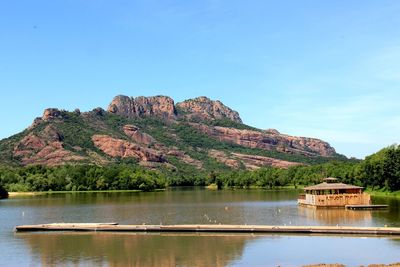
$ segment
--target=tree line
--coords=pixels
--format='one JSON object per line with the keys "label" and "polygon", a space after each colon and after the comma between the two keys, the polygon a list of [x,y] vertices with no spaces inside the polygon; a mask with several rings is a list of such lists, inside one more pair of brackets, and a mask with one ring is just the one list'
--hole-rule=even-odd
{"label": "tree line", "polygon": [[49,167],[36,165],[32,166],[18,168],[0,167],[0,185],[3,185],[6,190],[18,192],[33,191],[77,191],[100,190],[138,190],[147,191],[165,188],[167,184],[165,175],[157,171],[148,170],[131,165],[124,164],[103,167],[92,165],[84,165]]}
{"label": "tree line", "polygon": [[234,171],[218,173],[211,173],[208,178],[208,183],[214,183],[221,187],[234,187],[247,188],[253,186],[268,188],[275,188],[289,185],[294,187],[320,183],[323,177],[333,177],[338,178],[340,182],[371,188],[372,190],[381,189],[389,191],[396,191],[400,190],[400,146],[396,145],[392,145],[368,157],[364,161],[354,162],[332,161],[327,163],[308,166],[295,166],[287,169],[267,168],[263,168],[253,171],[238,170]]}
{"label": "tree line", "polygon": [[306,166],[295,166],[287,169],[269,168],[263,168],[251,171],[245,170],[226,170],[196,171],[180,169],[171,171],[166,169],[157,170],[149,170],[130,164],[121,164],[102,167],[90,165],[60,166],[56,167],[32,166],[16,168],[6,167],[0,167],[0,191],[2,186],[9,191],[76,191],[99,190],[137,190],[148,191],[178,185],[206,185],[215,184],[218,188],[229,187],[247,188],[251,187],[272,188],[277,188],[285,186],[291,186],[296,187],[319,183],[324,177],[336,177],[342,182],[370,188],[374,190],[379,189],[394,191],[400,190],[400,145],[391,145],[359,162],[351,161],[333,161],[322,164]]}

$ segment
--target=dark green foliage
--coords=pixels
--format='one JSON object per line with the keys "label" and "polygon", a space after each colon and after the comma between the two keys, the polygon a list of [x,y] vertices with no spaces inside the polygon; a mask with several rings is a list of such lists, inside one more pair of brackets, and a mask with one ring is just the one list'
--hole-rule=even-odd
{"label": "dark green foliage", "polygon": [[166,188],[166,177],[161,173],[156,171],[152,171],[128,165],[121,164],[104,167],[89,165],[66,166],[54,167],[34,166],[19,168],[0,168],[0,182],[10,191],[76,191],[99,190],[139,190],[148,191],[158,189]]}
{"label": "dark green foliage", "polygon": [[101,115],[97,114],[90,113],[85,117],[72,112],[65,112],[63,115],[63,120],[52,124],[62,135],[64,144],[66,144],[66,149],[71,149],[74,147],[78,147],[82,148],[84,153],[87,149],[101,153],[94,145],[92,141],[92,136],[96,134],[104,134],[123,139],[127,138],[125,135],[121,134],[120,127],[107,127],[106,121],[107,123],[108,114]]}
{"label": "dark green foliage", "polygon": [[392,145],[366,158],[364,162],[361,165],[361,170],[364,175],[363,180],[364,184],[369,185],[373,187],[384,188],[391,191],[395,191],[400,190],[400,146],[396,145]]}
{"label": "dark green foliage", "polygon": [[386,176],[388,189],[392,191],[400,190],[400,148],[392,147],[388,149],[383,165],[384,174],[385,178]]}
{"label": "dark green foliage", "polygon": [[4,189],[2,185],[0,183],[0,199],[3,199],[8,197],[8,192]]}

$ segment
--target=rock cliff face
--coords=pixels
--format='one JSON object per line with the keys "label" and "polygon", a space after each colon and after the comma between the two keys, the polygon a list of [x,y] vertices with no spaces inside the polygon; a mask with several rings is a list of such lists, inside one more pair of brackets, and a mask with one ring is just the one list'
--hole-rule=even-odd
{"label": "rock cliff face", "polygon": [[226,106],[220,101],[213,101],[206,97],[198,97],[198,98],[187,100],[177,104],[178,109],[184,113],[183,115],[189,119],[206,120],[225,119],[229,119],[233,121],[238,123],[242,123],[239,113],[233,110]]}
{"label": "rock cliff face", "polygon": [[112,157],[127,158],[131,157],[139,160],[140,161],[161,162],[165,162],[163,155],[157,151],[149,148],[145,148],[133,143],[124,140],[113,138],[109,136],[105,135],[94,135],[92,138],[93,143],[101,150],[108,155]]}
{"label": "rock cliff face", "polygon": [[[137,127],[133,125],[125,125],[123,128],[125,134],[130,137],[132,141],[139,144],[149,146],[151,146],[155,149],[152,149],[153,152],[157,151],[157,152],[164,160],[168,156],[173,156],[185,163],[196,167],[198,169],[202,169],[203,165],[201,161],[193,159],[188,155],[176,147],[169,147],[156,141],[152,136],[142,131]],[[142,148],[145,149],[147,148]]]}
{"label": "rock cliff face", "polygon": [[176,148],[173,148],[164,150],[164,152],[169,156],[173,156],[177,158],[183,162],[187,164],[191,165],[197,168],[198,169],[202,169],[203,165],[203,164],[201,161],[194,159],[182,151]]}
{"label": "rock cliff face", "polygon": [[35,164],[47,165],[51,166],[58,165],[62,165],[69,162],[78,162],[86,159],[85,158],[76,154],[71,151],[65,150],[63,144],[63,138],[54,128],[49,125],[41,132],[37,134],[31,132],[27,135],[19,142],[14,146],[13,156],[19,158],[24,165]]}
{"label": "rock cliff face", "polygon": [[275,150],[288,153],[310,156],[332,156],[336,154],[335,150],[329,144],[318,139],[289,136],[269,131],[263,131],[243,130],[232,128],[215,126],[215,127],[197,123],[191,123],[190,125],[201,132],[220,141],[223,141],[237,144],[245,147],[254,148],[258,148],[268,150]]}
{"label": "rock cliff face", "polygon": [[60,110],[55,108],[47,108],[49,109],[45,109],[42,116],[42,120],[44,121],[48,121],[56,119],[62,119],[62,113],[64,113]]}
{"label": "rock cliff face", "polygon": [[232,153],[233,157],[239,160],[244,164],[247,169],[258,169],[262,167],[269,166],[275,167],[278,168],[283,168],[285,169],[294,166],[303,165],[299,163],[298,163],[281,160],[276,159],[268,157],[252,155],[243,154],[239,153]]}
{"label": "rock cliff face", "polygon": [[213,158],[219,162],[224,164],[229,167],[236,169],[239,169],[241,165],[241,163],[240,161],[229,156],[224,151],[220,151],[212,149],[208,153],[209,156]]}
{"label": "rock cliff face", "polygon": [[42,117],[38,117],[34,120],[32,124],[29,128],[32,129],[34,128],[43,122],[49,122],[58,119],[63,119],[63,111],[60,110],[56,108],[49,108],[44,110]]}
{"label": "rock cliff face", "polygon": [[154,143],[155,143],[155,139],[151,136],[150,135],[139,130],[139,128],[133,125],[125,125],[123,128],[125,134],[131,138],[134,142],[146,145],[150,145]]}
{"label": "rock cliff face", "polygon": [[[147,117],[153,116],[164,119],[171,120],[175,120],[179,117],[183,117],[187,119],[199,121],[204,120],[228,119],[238,123],[243,123],[238,113],[226,106],[221,101],[214,101],[206,97],[200,97],[179,103],[175,107],[174,100],[169,97],[164,96],[144,97],[138,97],[134,98],[121,95],[114,98],[108,108],[108,112],[130,118]],[[180,111],[178,115],[177,109]]]}
{"label": "rock cliff face", "polygon": [[140,97],[132,98],[125,96],[120,95],[114,98],[108,108],[108,112],[120,115],[129,118],[148,117],[152,116],[164,119],[176,119],[176,112],[174,102],[172,98],[164,96],[144,97]]}
{"label": "rock cliff face", "polygon": [[237,169],[243,165],[246,169],[250,169],[252,170],[267,166],[279,168],[283,168],[285,169],[294,166],[303,165],[298,163],[281,160],[268,157],[253,155],[244,154],[238,153],[226,153],[222,151],[214,150],[210,150],[208,154],[219,162],[224,164],[232,168]]}

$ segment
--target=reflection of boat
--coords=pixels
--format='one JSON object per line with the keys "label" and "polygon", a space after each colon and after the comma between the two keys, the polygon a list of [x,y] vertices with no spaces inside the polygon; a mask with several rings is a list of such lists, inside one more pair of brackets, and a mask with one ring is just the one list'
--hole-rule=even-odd
{"label": "reflection of boat", "polygon": [[316,209],[303,206],[299,206],[298,209],[300,215],[304,217],[309,221],[316,222],[323,225],[347,225],[368,226],[372,224],[372,211],[368,210],[358,211],[349,210],[341,208],[320,208]]}
{"label": "reflection of boat", "polygon": [[298,199],[298,204],[307,206],[320,207],[344,207],[347,205],[371,205],[371,199],[369,194],[363,193],[363,188],[358,186],[350,185],[342,183],[338,183],[336,178],[325,178],[323,183],[316,185],[304,188],[305,194],[300,195]]}

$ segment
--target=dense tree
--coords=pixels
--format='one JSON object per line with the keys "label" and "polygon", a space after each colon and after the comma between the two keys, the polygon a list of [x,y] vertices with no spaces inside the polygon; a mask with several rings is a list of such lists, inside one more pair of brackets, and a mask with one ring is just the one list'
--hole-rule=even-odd
{"label": "dense tree", "polygon": [[388,189],[392,191],[400,190],[400,149],[394,146],[389,148],[386,154],[386,157],[383,164],[383,170],[384,176],[385,178],[386,176]]}
{"label": "dense tree", "polygon": [[102,167],[90,165],[63,166],[55,167],[33,166],[16,168],[0,167],[0,182],[7,191],[66,191],[107,190],[132,190],[136,189],[146,191],[163,188],[169,185],[204,185],[215,184],[218,188],[227,187],[249,188],[253,186],[265,188],[275,188],[290,185],[296,187],[319,183],[323,177],[336,177],[343,182],[368,187],[393,191],[400,190],[400,146],[393,145],[378,152],[368,157],[363,161],[357,162],[332,161],[323,164],[306,166],[295,166],[288,169],[266,168],[251,171],[241,170],[221,169],[217,162],[208,162],[209,172],[186,165],[179,165],[179,162],[171,162],[178,168],[174,169],[162,169],[158,171],[148,170],[133,164],[121,164]]}
{"label": "dense tree", "polygon": [[380,188],[384,188],[391,191],[395,191],[400,190],[400,147],[397,145],[392,145],[366,158],[364,162],[361,163],[361,167],[360,172],[362,176],[361,178],[365,186],[368,186]]}
{"label": "dense tree", "polygon": [[19,168],[0,168],[0,182],[4,184],[6,189],[10,191],[75,191],[98,190],[140,190],[147,191],[164,188],[166,187],[166,178],[162,173],[155,171],[148,170],[128,165],[122,165],[102,167],[89,165],[80,165],[76,166],[68,166],[52,167],[34,166]]}

